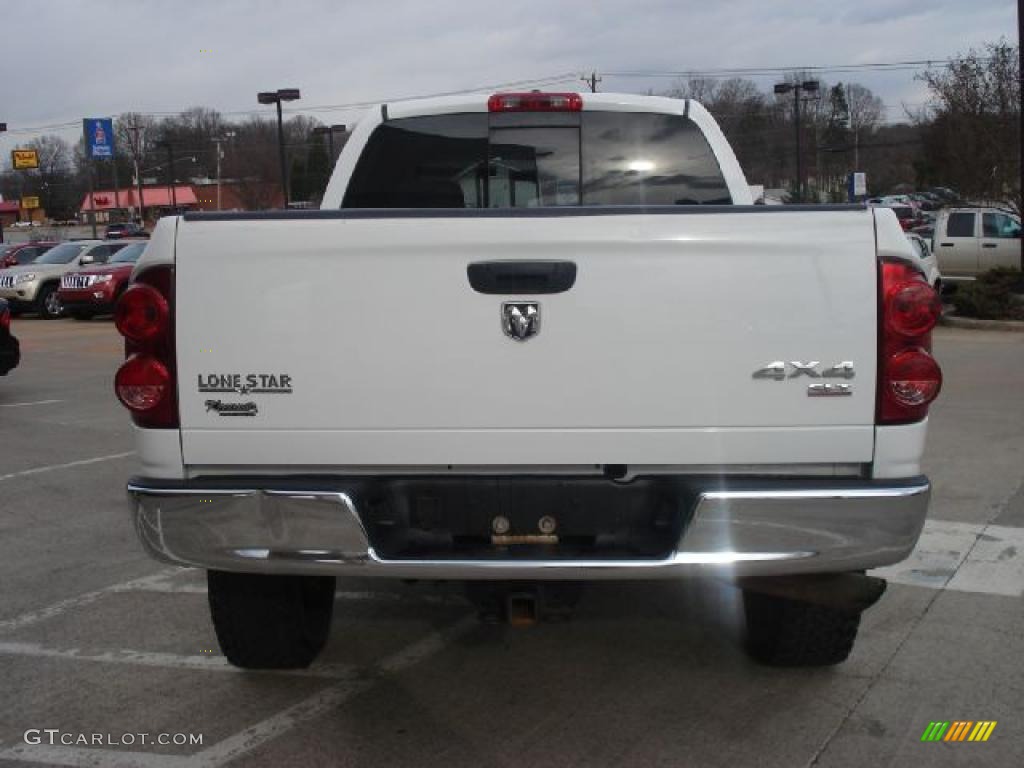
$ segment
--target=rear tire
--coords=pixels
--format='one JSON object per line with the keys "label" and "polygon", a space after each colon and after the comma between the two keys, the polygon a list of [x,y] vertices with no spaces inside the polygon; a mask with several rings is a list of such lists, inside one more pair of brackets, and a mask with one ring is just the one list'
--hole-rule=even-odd
{"label": "rear tire", "polygon": [[329,634],[334,603],[335,577],[249,574],[242,574],[210,570],[208,574],[208,593],[211,616],[221,649],[231,665],[248,669],[291,669],[308,667],[324,647]]}
{"label": "rear tire", "polygon": [[859,629],[860,615],[823,605],[794,600],[747,590],[743,592],[747,627],[748,652],[755,660],[771,666],[796,667],[829,666],[844,662],[851,652]]}

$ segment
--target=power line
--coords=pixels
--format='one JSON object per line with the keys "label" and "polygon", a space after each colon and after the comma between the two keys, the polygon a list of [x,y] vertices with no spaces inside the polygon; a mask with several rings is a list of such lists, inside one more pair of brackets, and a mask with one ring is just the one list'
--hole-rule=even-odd
{"label": "power line", "polygon": [[[899,71],[929,69],[938,66],[946,66],[958,60],[954,58],[938,58],[908,61],[862,63],[858,64],[814,65],[801,66],[718,68],[665,71],[661,70],[609,71],[602,74],[612,77],[636,78],[687,77],[705,77],[709,78],[734,77],[774,76],[791,73],[843,73],[869,71]],[[990,59],[980,59],[985,62]]]}
{"label": "power line", "polygon": [[[431,98],[437,98],[514,88],[540,87],[576,81],[579,73],[573,72],[543,77],[497,83],[425,94],[409,95],[336,104],[315,105],[284,109],[284,113],[297,114],[355,111],[368,108],[382,103],[396,103]],[[35,134],[79,126],[81,121],[67,122],[7,129],[7,135],[17,135]],[[125,111],[141,117],[172,117],[184,115],[188,109],[173,111]],[[222,116],[264,115],[264,110],[254,109],[215,111]]]}

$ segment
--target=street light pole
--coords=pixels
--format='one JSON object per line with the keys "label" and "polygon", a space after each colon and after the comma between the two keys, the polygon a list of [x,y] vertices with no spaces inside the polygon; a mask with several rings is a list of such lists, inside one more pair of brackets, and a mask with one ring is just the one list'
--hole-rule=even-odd
{"label": "street light pole", "polygon": [[334,142],[333,139],[335,132],[345,133],[347,129],[345,125],[336,124],[338,125],[318,126],[313,129],[313,135],[326,135],[328,140],[329,164],[332,169],[335,162]]}
{"label": "street light pole", "polygon": [[283,128],[282,102],[298,100],[300,96],[299,89],[289,88],[291,89],[281,89],[271,92],[260,92],[257,96],[259,104],[276,104],[281,184],[285,207],[287,208],[290,201]]}
{"label": "street light pole", "polygon": [[819,82],[814,80],[792,83],[782,83],[774,85],[774,93],[778,95],[785,94],[792,91],[794,95],[794,116],[795,134],[797,190],[797,203],[803,203],[806,197],[803,164],[801,120],[801,101],[800,96],[801,92],[817,93],[819,89]]}

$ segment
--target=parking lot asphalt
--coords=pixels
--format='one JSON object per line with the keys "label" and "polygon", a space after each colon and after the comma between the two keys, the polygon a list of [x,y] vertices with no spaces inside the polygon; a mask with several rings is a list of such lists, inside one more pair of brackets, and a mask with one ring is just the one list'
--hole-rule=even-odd
{"label": "parking lot asphalt", "polygon": [[[308,671],[246,674],[225,665],[208,618],[203,574],[159,565],[144,556],[129,525],[123,488],[136,463],[129,421],[111,393],[122,344],[108,321],[17,319],[13,326],[23,345],[23,365],[0,381],[0,765],[149,766],[519,766],[1009,766],[1024,763],[1024,557],[1024,334],[938,329],[935,348],[945,371],[944,393],[933,409],[925,469],[934,482],[933,505],[921,544],[909,562],[884,571],[892,580],[887,595],[864,616],[860,639],[849,662],[827,670],[779,670],[757,666],[743,654],[741,609],[735,589],[705,580],[597,585],[589,588],[572,622],[520,628],[481,626],[454,587],[339,579],[333,634],[323,657]],[[988,742],[921,743],[931,721],[997,721]],[[142,743],[182,733],[202,744]]]}

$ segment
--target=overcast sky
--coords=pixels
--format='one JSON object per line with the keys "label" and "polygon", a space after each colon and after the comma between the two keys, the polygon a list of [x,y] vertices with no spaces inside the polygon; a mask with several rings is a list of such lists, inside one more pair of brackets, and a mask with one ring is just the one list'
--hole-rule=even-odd
{"label": "overcast sky", "polygon": [[[35,130],[47,126],[128,111],[171,112],[199,104],[227,112],[257,110],[256,91],[289,87],[302,89],[301,109],[470,88],[512,81],[583,72],[681,71],[726,68],[856,64],[944,58],[1001,38],[1016,42],[1016,3],[1006,0],[859,0],[847,4],[833,0],[633,0],[629,2],[583,2],[555,0],[423,0],[416,2],[381,0],[216,0],[176,2],[165,0],[39,0],[27,6],[3,0],[4,32],[0,41],[3,82],[0,86],[0,122],[7,122],[10,134],[0,136],[1,155],[40,132],[57,132],[72,140],[81,129]],[[901,104],[920,105],[925,95],[911,72],[824,74],[824,79],[862,82],[875,90],[890,107],[890,119],[902,116]],[[600,89],[639,92],[669,88],[671,77],[605,77]],[[316,111],[324,122],[353,122],[356,112]],[[776,76],[755,78],[767,88]]]}

